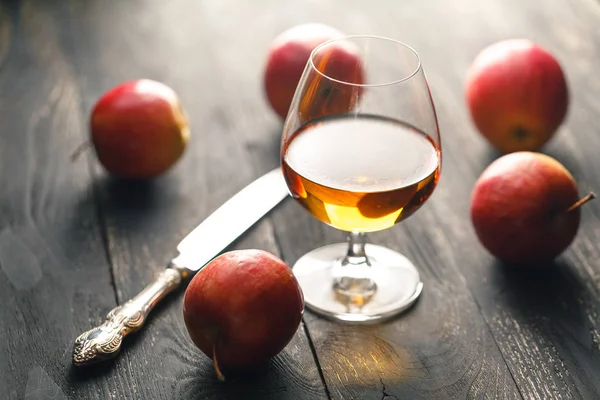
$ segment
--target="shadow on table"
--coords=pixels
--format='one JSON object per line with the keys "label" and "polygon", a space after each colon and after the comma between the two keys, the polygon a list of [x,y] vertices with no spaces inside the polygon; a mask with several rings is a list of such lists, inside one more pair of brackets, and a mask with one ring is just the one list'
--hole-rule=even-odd
{"label": "shadow on table", "polygon": [[504,281],[505,288],[502,295],[510,306],[512,312],[522,316],[527,320],[533,320],[552,326],[551,331],[559,327],[572,332],[577,330],[585,329],[589,335],[586,312],[583,308],[586,289],[573,269],[572,265],[562,260],[557,260],[549,264],[529,267],[520,267],[496,262],[493,266],[498,281]]}
{"label": "shadow on table", "polygon": [[211,361],[206,357],[202,357],[201,361],[197,363],[195,367],[188,370],[179,382],[177,392],[178,398],[193,399],[203,399],[215,397],[222,399],[246,399],[250,398],[271,399],[278,399],[290,389],[285,386],[289,384],[289,377],[283,376],[284,372],[274,359],[260,365],[248,369],[236,371],[223,371],[226,378],[225,382],[218,381]]}
{"label": "shadow on table", "polygon": [[82,385],[86,382],[96,380],[108,375],[115,369],[116,359],[108,360],[103,362],[89,366],[83,367],[78,367],[72,364],[69,373],[68,381],[75,387]]}
{"label": "shadow on table", "polygon": [[[550,142],[547,147],[545,146],[537,151],[538,152],[549,156],[555,159],[562,164],[566,168],[570,171],[575,172],[577,171],[577,162],[574,158],[573,153],[561,148],[556,149],[552,147]],[[485,159],[487,162],[484,166],[484,168],[501,157],[505,154],[497,150],[491,146],[489,146]]]}
{"label": "shadow on table", "polygon": [[[174,251],[173,240],[164,240],[165,238],[174,239],[173,235],[180,234],[177,230],[177,225],[173,223],[172,218],[180,218],[179,213],[183,212],[182,201],[184,201],[180,193],[181,181],[168,174],[148,180],[123,180],[107,175],[98,176],[94,184],[95,196],[99,205],[99,213],[103,223],[112,229],[108,233],[112,233],[112,240],[121,240],[126,238],[134,248],[145,244],[153,246],[153,254],[163,254]],[[159,237],[163,240],[148,241],[158,238]],[[155,260],[159,262],[165,262],[169,260]]]}
{"label": "shadow on table", "polygon": [[127,180],[114,177],[108,175],[98,176],[96,181],[97,189],[102,196],[102,200],[107,203],[110,207],[116,209],[129,210],[133,209],[143,211],[151,211],[163,202],[161,193],[164,193],[164,186],[168,184],[167,180],[160,177],[154,179],[142,180]]}

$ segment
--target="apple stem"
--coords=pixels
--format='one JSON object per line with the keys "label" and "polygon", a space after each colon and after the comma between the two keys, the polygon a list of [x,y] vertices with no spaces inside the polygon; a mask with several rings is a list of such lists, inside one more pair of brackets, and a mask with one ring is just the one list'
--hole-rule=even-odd
{"label": "apple stem", "polygon": [[219,381],[223,382],[225,381],[225,377],[222,373],[219,367],[219,366],[216,353],[216,343],[217,342],[213,343],[213,347],[212,351],[213,355],[213,360],[215,371],[219,380]]}
{"label": "apple stem", "polygon": [[74,151],[71,155],[70,158],[71,162],[75,162],[83,152],[89,149],[92,145],[91,141],[88,140],[80,144]]}
{"label": "apple stem", "polygon": [[594,193],[590,191],[587,195],[580,199],[569,207],[565,212],[569,212],[580,207],[589,201],[595,198],[596,197]]}

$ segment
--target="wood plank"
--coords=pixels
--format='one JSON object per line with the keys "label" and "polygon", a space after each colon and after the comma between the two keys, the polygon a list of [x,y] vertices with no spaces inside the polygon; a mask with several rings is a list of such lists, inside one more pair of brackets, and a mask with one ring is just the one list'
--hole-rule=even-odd
{"label": "wood plank", "polygon": [[[590,204],[583,210],[581,230],[574,246],[543,272],[514,271],[495,262],[478,244],[468,218],[468,202],[471,189],[478,174],[497,156],[478,135],[468,120],[463,101],[464,69],[482,47],[501,38],[524,36],[537,41],[555,53],[561,62],[569,79],[572,99],[569,117],[554,139],[543,151],[555,157],[570,169],[580,184],[581,192],[596,190],[600,183],[596,173],[599,163],[594,149],[598,146],[597,121],[590,121],[588,114],[597,108],[598,85],[595,79],[590,79],[588,68],[598,62],[598,36],[573,15],[567,4],[560,2],[510,2],[499,2],[496,7],[478,6],[470,2],[462,8],[478,16],[477,20],[471,18],[457,21],[457,29],[444,33],[447,41],[469,44],[461,38],[477,32],[477,38],[459,54],[442,48],[431,49],[426,56],[434,67],[429,70],[433,91],[439,101],[442,128],[447,130],[445,149],[450,158],[445,177],[448,188],[433,202],[431,222],[445,232],[454,249],[473,249],[473,253],[455,251],[454,255],[523,396],[527,398],[598,398],[600,387],[593,371],[599,369],[598,344],[598,266],[591,263],[597,253],[598,204]],[[453,57],[453,68],[434,68],[442,65],[449,57]],[[440,9],[440,20],[446,17]]]}
{"label": "wood plank", "polygon": [[[100,180],[100,201],[106,227],[119,304],[134,295],[159,272],[174,253],[177,242],[198,223],[237,191],[257,177],[259,172],[248,167],[248,150],[239,129],[240,125],[254,126],[251,110],[232,93],[223,91],[223,86],[241,78],[254,82],[248,75],[236,75],[222,66],[222,57],[233,57],[240,47],[223,49],[218,26],[200,2],[147,2],[143,4],[127,2],[73,2],[70,6],[70,35],[64,38],[72,50],[84,96],[86,113],[91,109],[98,96],[116,84],[129,79],[148,78],[159,80],[171,86],[180,94],[192,124],[192,140],[184,157],[171,172],[152,182],[132,185],[109,178],[98,165],[94,164],[96,178]],[[128,376],[119,380],[121,394],[139,398],[247,398],[306,399],[325,398],[326,394],[303,327],[299,329],[293,341],[268,366],[248,375],[232,377],[224,384],[217,381],[210,360],[194,347],[182,321],[182,289],[154,312],[146,326],[128,346],[111,375],[119,368],[127,370]],[[260,248],[278,254],[270,222],[264,219],[231,248]]]}
{"label": "wood plank", "polygon": [[74,340],[80,329],[101,322],[103,314],[115,306],[114,291],[100,233],[89,170],[72,165],[69,159],[70,152],[82,141],[82,126],[78,88],[72,71],[58,40],[59,25],[51,14],[28,1],[22,2],[13,1],[0,3],[0,187],[0,361],[0,399],[66,399],[76,391],[83,398],[108,398],[115,387],[101,372],[87,378],[85,386],[80,387],[71,365],[71,353]]}
{"label": "wood plank", "polygon": [[[518,391],[477,308],[447,247],[446,238],[437,231],[422,230],[418,232],[395,229],[385,234],[371,235],[372,241],[402,251],[420,266],[425,288],[421,298],[412,310],[397,320],[373,326],[349,326],[330,322],[308,313],[305,320],[330,392],[333,398],[375,398],[378,394],[383,398],[439,399],[460,398],[520,398]],[[296,207],[287,204],[274,217],[279,242],[286,260],[292,263],[307,251],[322,245],[341,241],[343,237],[337,232],[317,226]]]}
{"label": "wood plank", "polygon": [[[491,335],[464,281],[446,238],[427,217],[428,211],[416,213],[408,228],[403,224],[396,229],[372,236],[374,241],[403,251],[423,268],[426,291],[414,309],[403,318],[391,323],[368,327],[349,326],[332,323],[307,312],[305,321],[331,396],[336,399],[403,398],[418,399],[491,398],[520,398],[519,392]],[[276,17],[290,14],[286,4],[273,2],[262,7],[271,11],[255,22],[257,34],[247,38],[223,33],[220,43],[225,48],[266,48],[272,36],[260,33],[259,26],[283,28],[295,23],[304,22],[314,16],[346,31],[377,32],[382,23],[388,28],[397,25],[385,16],[391,6],[370,10],[367,18],[364,6],[358,3],[343,2],[344,20],[338,19],[336,11],[342,6],[342,2],[313,3],[302,6],[294,3],[294,18],[281,21]],[[291,264],[307,251],[319,246],[343,240],[343,235],[318,223],[293,202],[287,202],[272,214],[277,240],[285,260]],[[264,114],[264,126],[241,122],[238,131],[250,144],[254,168],[265,170],[278,162],[281,124],[269,118],[271,113],[260,98],[256,83],[244,82],[242,78],[222,88],[237,97],[254,97],[256,103],[251,114]],[[259,79],[262,53],[245,51],[246,67]],[[247,24],[239,17],[233,25]],[[221,3],[222,9],[230,9],[233,5]]]}
{"label": "wood plank", "polygon": [[[476,132],[469,120],[464,103],[463,88],[466,70],[478,51],[488,44],[509,37],[530,37],[556,53],[565,68],[571,87],[572,101],[568,119],[554,140],[543,150],[565,164],[578,179],[582,193],[598,188],[598,121],[593,116],[597,114],[600,85],[593,68],[598,62],[599,39],[596,19],[576,0],[570,3],[531,1],[480,2],[463,0],[450,3],[432,0],[398,7],[398,12],[387,11],[375,17],[371,12],[368,18],[378,20],[370,32],[404,40],[412,44],[421,54],[436,102],[443,137],[444,163],[441,183],[433,197],[423,209],[400,226],[380,235],[382,240],[412,256],[439,254],[439,258],[428,261],[438,275],[448,271],[456,277],[441,275],[448,283],[464,281],[471,292],[524,398],[598,398],[599,384],[594,372],[598,370],[598,265],[594,262],[598,257],[598,203],[588,204],[583,212],[581,230],[573,247],[543,273],[515,271],[497,264],[478,244],[469,221],[468,210],[471,189],[479,173],[497,156]],[[283,254],[293,254],[292,260],[303,252],[292,248]],[[426,276],[425,296],[431,289],[431,278]],[[411,244],[405,237],[414,239],[415,250],[406,249]],[[309,322],[309,329],[318,349],[318,342]],[[442,316],[428,307],[424,312]],[[434,26],[435,35],[426,34]],[[345,15],[350,19],[354,14],[350,11]],[[319,238],[330,236],[313,233]],[[317,351],[323,366],[322,353]],[[295,219],[290,213],[286,220]]]}
{"label": "wood plank", "polygon": [[[393,37],[412,44],[421,54],[438,109],[443,138],[444,160],[442,180],[432,199],[414,217],[386,232],[372,236],[373,240],[404,252],[424,268],[425,292],[416,308],[396,322],[373,328],[345,328],[314,318],[306,321],[332,397],[356,398],[377,393],[415,398],[466,398],[488,392],[486,396],[501,395],[504,387],[510,395],[515,395],[511,374],[523,398],[598,398],[598,384],[593,372],[598,370],[598,267],[591,261],[598,258],[598,204],[587,205],[584,211],[581,231],[575,244],[555,266],[540,274],[514,271],[497,265],[478,244],[468,218],[468,205],[471,188],[478,174],[497,156],[473,129],[464,106],[463,87],[466,69],[478,51],[494,41],[515,36],[531,37],[556,52],[566,68],[574,92],[569,121],[545,151],[556,157],[570,169],[579,181],[583,192],[598,187],[598,122],[592,117],[598,109],[598,82],[592,68],[598,61],[598,40],[597,21],[575,0],[569,5],[558,2],[479,2],[468,0],[449,2],[431,0],[370,8],[368,13],[356,2],[311,4],[310,11],[321,20],[351,33],[370,33]],[[340,234],[317,224],[291,204],[286,204],[274,217],[277,236],[286,260],[292,264],[301,254],[317,246],[342,240]],[[386,362],[377,363],[365,354],[376,354]],[[335,11],[344,8],[344,21],[338,18]],[[271,12],[281,16],[282,10],[275,7]],[[256,160],[263,160],[268,154],[261,154]],[[508,362],[509,373],[501,364]],[[298,10],[303,18],[308,11]]]}
{"label": "wood plank", "polygon": [[[295,23],[318,19],[353,33],[368,32],[406,40],[421,52],[438,107],[444,142],[444,169],[440,186],[431,200],[408,221],[371,239],[405,252],[421,266],[426,285],[423,297],[412,311],[398,321],[376,327],[352,329],[307,316],[306,322],[333,398],[405,397],[413,398],[518,397],[511,373],[524,398],[598,398],[598,381],[592,375],[598,366],[597,203],[584,208],[582,230],[575,244],[546,276],[517,272],[498,266],[477,244],[468,221],[468,196],[477,174],[495,157],[468,122],[461,94],[465,70],[477,51],[487,44],[507,36],[531,36],[556,51],[565,63],[575,92],[569,122],[545,151],[567,164],[586,191],[598,185],[598,123],[594,118],[599,88],[593,68],[597,63],[598,34],[586,4],[553,2],[478,2],[461,0],[450,3],[438,0],[398,4],[393,1],[380,8],[368,7],[362,1],[302,5],[255,1],[251,10],[232,2],[175,7],[172,1],[141,7],[72,1],[69,21],[56,5],[39,8],[39,3],[27,2],[23,16],[36,15],[28,33],[45,45],[14,58],[9,51],[0,65],[0,85],[14,85],[4,98],[25,98],[25,106],[2,101],[2,110],[26,127],[28,118],[51,95],[45,77],[54,77],[63,67],[23,71],[31,58],[47,56],[46,38],[61,35],[61,48],[67,46],[76,60],[87,110],[100,92],[120,80],[141,74],[171,83],[192,107],[195,139],[188,157],[170,175],[151,185],[129,188],[104,178],[100,170],[103,213],[110,215],[107,231],[112,248],[112,264],[119,277],[119,299],[123,302],[161,268],[179,237],[252,177],[276,164],[280,127],[260,96],[260,62],[268,42],[278,32]],[[91,374],[70,379],[73,390],[50,355],[45,359],[49,363],[18,375],[1,374],[22,385],[9,386],[8,398],[20,396],[28,390],[34,395],[58,389],[65,394],[107,398],[107,393],[131,393],[140,396],[210,397],[240,395],[239,388],[220,394],[210,380],[210,366],[199,356],[182,351],[189,345],[177,313],[178,297],[161,307],[143,332],[127,347],[124,355],[105,373],[109,383]],[[318,224],[289,202],[273,214],[273,227],[268,219],[236,246],[276,249],[269,231],[274,228],[283,254],[290,264],[303,253],[321,244],[341,240],[343,236]],[[20,250],[19,264],[32,265],[27,271],[38,277],[35,259],[41,257],[28,233],[4,234],[4,248],[25,248],[12,238],[17,235],[34,253]],[[26,196],[23,188],[11,192],[1,206],[8,221],[20,227],[19,210],[33,209],[19,203]],[[47,179],[30,197],[44,205],[53,196],[66,196],[69,190]],[[111,304],[105,297],[93,304],[73,327],[97,323]],[[308,377],[291,385],[299,393],[323,393],[315,368],[290,366],[309,369]],[[292,372],[279,372],[293,358],[284,354],[266,374],[251,378],[283,382]],[[0,176],[6,177],[10,166],[19,165],[23,153],[1,150]],[[74,181],[86,183],[85,168],[67,172],[52,163],[43,174],[30,177],[34,182],[60,168],[60,181],[67,175],[83,176]],[[50,157],[45,144],[56,137],[35,138],[35,165]],[[268,394],[276,397],[280,388],[272,382],[241,383],[241,389],[265,387]],[[3,335],[24,319],[13,313],[1,314]],[[292,349],[310,355],[306,337],[300,334]],[[26,288],[28,281],[12,274],[11,287]],[[167,374],[145,364],[166,360]],[[97,245],[88,253],[90,264],[99,265]],[[43,94],[21,90],[32,82]],[[6,27],[0,37],[21,37]],[[22,134],[11,123],[2,130]],[[47,240],[60,241],[52,227]],[[87,269],[81,281],[89,282],[93,277]],[[37,392],[23,382],[38,382]],[[89,232],[72,238],[79,244]],[[36,196],[50,190],[43,203]],[[54,214],[47,221],[65,223]],[[45,278],[45,262],[37,262]],[[16,148],[25,148],[20,134]],[[16,309],[10,301],[3,310]],[[8,345],[0,348],[3,360]],[[83,202],[92,208],[91,196]]]}

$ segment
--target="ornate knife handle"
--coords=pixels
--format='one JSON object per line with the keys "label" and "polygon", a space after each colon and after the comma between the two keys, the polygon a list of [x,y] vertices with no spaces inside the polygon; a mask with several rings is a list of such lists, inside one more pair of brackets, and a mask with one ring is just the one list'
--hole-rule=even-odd
{"label": "ornate knife handle", "polygon": [[161,299],[177,287],[181,283],[184,273],[176,265],[172,264],[160,273],[155,281],[147,286],[138,294],[126,303],[111,310],[108,314],[104,323],[81,334],[75,341],[73,353],[73,361],[76,366],[83,366],[97,363],[115,357],[119,352],[123,338],[127,335],[139,329],[144,323],[148,314]]}

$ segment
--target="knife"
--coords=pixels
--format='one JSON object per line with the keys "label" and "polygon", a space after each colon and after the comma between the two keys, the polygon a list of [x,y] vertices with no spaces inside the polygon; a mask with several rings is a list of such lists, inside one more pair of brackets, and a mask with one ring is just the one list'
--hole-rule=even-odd
{"label": "knife", "polygon": [[73,351],[73,362],[75,366],[86,366],[113,358],[118,354],[124,337],[142,327],[148,314],[160,300],[197,272],[244,232],[286,197],[289,193],[280,169],[276,168],[255,180],[232,197],[189,233],[177,246],[178,254],[157,277],[155,281],[148,285],[137,295],[122,305],[118,306],[109,312],[104,323],[83,333],[76,338]]}

